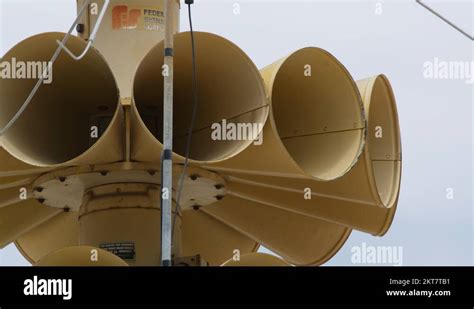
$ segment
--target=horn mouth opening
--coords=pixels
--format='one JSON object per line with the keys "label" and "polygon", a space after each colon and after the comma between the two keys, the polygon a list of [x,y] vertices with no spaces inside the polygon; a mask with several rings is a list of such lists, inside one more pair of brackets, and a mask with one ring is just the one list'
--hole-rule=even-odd
{"label": "horn mouth opening", "polygon": [[[250,146],[261,132],[268,116],[269,109],[263,80],[258,70],[246,54],[230,41],[213,34],[201,32],[195,32],[197,75],[198,108],[191,143],[190,160],[202,162],[218,162],[231,158]],[[163,142],[163,88],[164,42],[160,42],[145,57],[139,66],[134,83],[134,103],[142,123],[158,142]],[[192,117],[193,101],[192,55],[190,32],[175,34],[174,61],[174,140],[174,152],[183,157],[186,155],[188,132]],[[231,136],[229,132],[243,127],[242,135]]]}
{"label": "horn mouth opening", "polygon": [[318,180],[329,181],[341,177],[349,171],[357,161],[363,149],[366,127],[362,101],[355,83],[350,75],[341,63],[329,53],[319,48],[305,48],[294,53],[284,60],[275,74],[272,89],[272,120],[284,146],[295,162],[306,174]]}
{"label": "horn mouth opening", "polygon": [[[48,69],[47,79],[41,86],[28,107],[19,119],[3,137],[3,147],[18,159],[34,166],[52,166],[68,163],[85,153],[100,140],[101,133],[106,132],[113,118],[117,118],[119,107],[119,95],[113,74],[102,56],[93,47],[81,61],[75,61],[63,51],[52,67],[49,62],[58,46],[55,40],[62,40],[65,34],[56,32],[36,35],[21,42],[10,50],[1,60],[4,73],[11,69],[8,78],[0,78],[0,127],[5,126],[20,108],[41,76],[44,69]],[[71,36],[66,44],[74,53],[80,54],[86,45],[84,40]],[[97,137],[92,133],[95,125],[97,129]]]}
{"label": "horn mouth opening", "polygon": [[371,97],[368,101],[371,106],[366,109],[369,115],[368,118],[369,135],[367,148],[369,152],[377,190],[380,198],[384,206],[390,208],[395,204],[399,194],[401,175],[401,141],[396,102],[392,88],[388,79],[385,76],[381,75],[375,79],[372,90]]}

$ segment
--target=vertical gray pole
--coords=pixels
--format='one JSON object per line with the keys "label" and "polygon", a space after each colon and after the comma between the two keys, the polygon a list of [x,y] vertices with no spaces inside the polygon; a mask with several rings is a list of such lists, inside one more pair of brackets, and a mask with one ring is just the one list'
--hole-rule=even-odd
{"label": "vertical gray pole", "polygon": [[173,137],[173,78],[174,60],[173,56],[174,40],[174,13],[173,6],[177,0],[165,0],[165,29],[164,72],[169,72],[164,77],[164,104],[163,135],[164,144],[162,174],[162,188],[166,191],[168,198],[163,198],[163,191],[162,196],[161,210],[162,212],[161,235],[161,242],[162,248],[161,255],[161,266],[171,266],[172,236],[172,163]]}

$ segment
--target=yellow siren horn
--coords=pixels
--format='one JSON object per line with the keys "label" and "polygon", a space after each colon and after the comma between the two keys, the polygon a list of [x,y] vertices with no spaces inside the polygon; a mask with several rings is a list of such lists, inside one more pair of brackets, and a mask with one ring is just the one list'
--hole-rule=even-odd
{"label": "yellow siren horn", "polygon": [[[268,115],[268,104],[263,81],[256,67],[246,54],[230,41],[211,33],[195,32],[196,51],[198,110],[193,132],[190,159],[197,162],[216,162],[225,160],[238,154],[251,144],[253,140],[215,140],[211,134],[213,125],[223,122],[232,123],[265,123]],[[139,65],[134,84],[134,103],[132,110],[131,152],[133,161],[159,162],[162,149],[163,89],[163,74],[166,74],[166,69],[163,65],[164,43],[162,42],[155,46]],[[190,34],[186,32],[175,35],[174,84],[174,146],[177,161],[185,157],[189,126],[191,122],[193,106],[192,75],[192,48]]]}
{"label": "yellow siren horn", "polygon": [[[65,33],[44,33],[24,40],[10,50],[1,60],[10,65],[11,72],[7,78],[0,79],[0,127],[4,127],[26,100],[43,72],[48,72],[47,76],[28,107],[19,119],[2,138],[3,148],[15,157],[30,165],[40,167],[116,162],[123,160],[122,131],[122,109],[119,103],[119,94],[111,71],[104,59],[96,50],[91,49],[81,61],[76,61],[63,52],[52,66],[49,62],[58,46],[56,40],[62,40]],[[84,49],[87,43],[82,39],[71,36],[67,44],[72,51],[78,53]]]}
{"label": "yellow siren horn", "polygon": [[328,181],[341,177],[356,163],[364,145],[365,123],[362,101],[354,81],[342,64],[328,52],[318,48],[304,48],[261,70],[271,101],[271,109],[270,118],[263,131],[263,144],[250,147],[239,156],[227,161],[208,166],[214,170],[247,174],[312,178],[317,180]]}
{"label": "yellow siren horn", "polygon": [[86,246],[75,246],[64,248],[49,254],[36,264],[35,266],[42,267],[58,266],[67,267],[121,267],[128,266],[128,264],[117,256],[107,251],[98,248]]}

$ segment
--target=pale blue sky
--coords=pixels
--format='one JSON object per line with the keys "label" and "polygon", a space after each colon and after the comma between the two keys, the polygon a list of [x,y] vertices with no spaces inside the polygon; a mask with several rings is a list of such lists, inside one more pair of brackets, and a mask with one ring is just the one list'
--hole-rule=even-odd
{"label": "pale blue sky", "polygon": [[[437,58],[448,61],[473,61],[473,42],[412,1],[405,0],[393,1],[256,1],[197,0],[194,9],[195,29],[217,33],[237,43],[261,68],[301,47],[314,46],[325,48],[341,60],[357,80],[383,72],[391,79],[397,98],[402,131],[404,163],[402,189],[397,216],[389,233],[384,238],[376,238],[362,233],[354,232],[346,245],[328,265],[351,265],[351,248],[365,243],[370,246],[403,246],[403,265],[474,265],[472,182],[473,85],[460,80],[428,80],[423,78],[423,63]],[[33,34],[50,31],[66,31],[75,16],[75,0],[45,1],[0,0],[0,54],[4,53],[16,43]],[[424,0],[469,32],[473,34],[473,1],[442,1]],[[0,251],[0,265],[23,265],[27,264],[14,247]],[[449,201],[446,197],[446,188],[454,188],[454,199]],[[187,30],[186,10],[182,9],[182,30]],[[240,3],[241,15],[233,15],[233,4]],[[382,3],[382,15],[375,14],[377,3]]]}

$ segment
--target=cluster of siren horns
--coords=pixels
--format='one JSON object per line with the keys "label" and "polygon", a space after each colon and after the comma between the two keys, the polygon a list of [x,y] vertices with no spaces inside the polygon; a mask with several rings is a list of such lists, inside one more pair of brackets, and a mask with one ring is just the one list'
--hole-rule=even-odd
{"label": "cluster of siren horns", "polygon": [[[259,71],[246,54],[230,41],[211,33],[195,32],[198,98],[199,106],[192,138],[190,160],[174,230],[173,256],[175,265],[321,265],[333,257],[344,244],[353,229],[381,237],[387,232],[394,217],[399,194],[401,173],[401,150],[399,124],[394,96],[387,77],[381,75],[355,82],[343,65],[327,51],[313,47],[301,49]],[[24,114],[2,138],[0,153],[0,249],[14,242],[25,258],[35,265],[160,265],[160,162],[162,150],[163,88],[163,56],[164,42],[160,42],[145,53],[135,71],[135,77],[119,77],[131,80],[131,100],[123,100],[116,81],[116,73],[97,49],[92,48],[82,60],[76,61],[63,52],[54,65],[54,78],[51,84],[42,86]],[[189,33],[176,33],[175,38],[174,101],[174,201],[184,158],[193,103],[191,41]],[[48,61],[65,33],[46,33],[26,39],[7,52],[1,61]],[[37,80],[0,79],[0,127],[4,126],[21,106]],[[67,45],[76,54],[87,45],[81,37],[71,37]],[[256,253],[260,246],[270,249],[281,258]]]}

